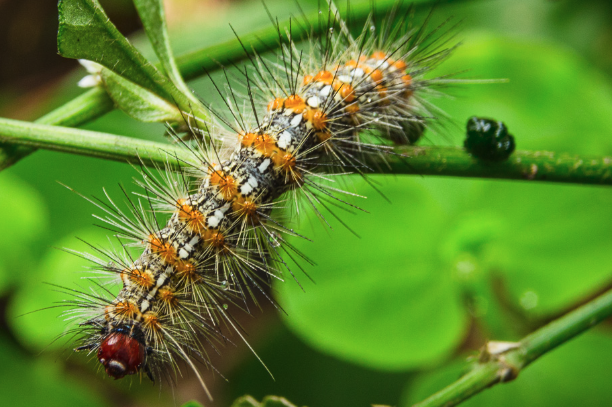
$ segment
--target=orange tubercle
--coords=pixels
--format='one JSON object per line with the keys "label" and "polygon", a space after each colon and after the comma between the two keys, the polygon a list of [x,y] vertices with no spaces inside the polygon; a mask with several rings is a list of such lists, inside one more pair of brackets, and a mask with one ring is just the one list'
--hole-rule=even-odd
{"label": "orange tubercle", "polygon": [[187,204],[184,199],[179,199],[178,202],[179,209],[178,210],[178,216],[179,220],[187,225],[188,229],[196,233],[201,234],[205,228],[206,218],[200,211]]}
{"label": "orange tubercle", "polygon": [[387,54],[381,51],[375,51],[371,56],[371,58],[379,60],[383,60],[387,59]]}
{"label": "orange tubercle", "polygon": [[273,161],[276,168],[286,172],[294,168],[296,164],[296,158],[291,153],[285,152],[281,152],[273,157]]}
{"label": "orange tubercle", "polygon": [[320,71],[320,72],[316,74],[313,80],[317,82],[321,82],[326,84],[331,85],[333,80],[334,76],[330,71]]}
{"label": "orange tubercle", "polygon": [[298,95],[290,95],[285,101],[285,108],[290,109],[292,109],[294,113],[298,114],[303,112],[306,108],[306,104],[302,98]]}
{"label": "orange tubercle", "polygon": [[185,279],[189,282],[194,282],[200,279],[200,277],[196,270],[196,266],[190,261],[180,260],[175,264],[175,270],[178,276]]}
{"label": "orange tubercle", "polygon": [[373,81],[377,84],[379,84],[381,83],[383,79],[383,75],[381,70],[377,69],[375,69],[375,70],[371,72],[370,76]]}
{"label": "orange tubercle", "polygon": [[327,132],[316,132],[316,136],[320,142],[323,142],[331,138],[332,137],[331,133]]}
{"label": "orange tubercle", "polygon": [[355,100],[355,92],[352,86],[348,84],[343,84],[343,85],[340,89],[339,93],[343,100],[344,101],[349,103]]}
{"label": "orange tubercle", "polygon": [[179,260],[174,267],[176,272],[180,274],[183,273],[191,273],[195,272],[196,268],[194,264],[191,261]]}
{"label": "orange tubercle", "polygon": [[358,104],[356,102],[345,107],[345,109],[348,113],[353,114],[357,113],[360,109]]}
{"label": "orange tubercle", "polygon": [[393,64],[394,67],[399,70],[404,70],[407,68],[407,64],[403,61],[399,60],[394,63]]}
{"label": "orange tubercle", "polygon": [[150,271],[145,271],[147,270],[142,271],[137,269],[132,269],[134,270],[129,271],[129,277],[132,282],[137,285],[143,288],[147,289],[152,288],[155,282],[154,278]]}
{"label": "orange tubercle", "polygon": [[156,313],[151,311],[149,311],[144,314],[143,315],[143,325],[147,328],[155,331],[159,331],[161,329],[161,325],[159,321],[159,319]]}
{"label": "orange tubercle", "polygon": [[380,103],[384,105],[388,105],[390,102],[389,98],[388,100],[387,97],[387,93],[388,89],[387,88],[380,85],[376,86],[379,96],[381,99]]}
{"label": "orange tubercle", "polygon": [[223,179],[225,176],[224,172],[219,170],[216,170],[212,168],[210,168],[210,183],[214,185],[218,185]]}
{"label": "orange tubercle", "polygon": [[206,230],[206,232],[204,235],[204,241],[206,245],[212,246],[218,249],[224,248],[225,244],[225,238],[222,232],[215,230]]}
{"label": "orange tubercle", "polygon": [[306,75],[303,79],[303,85],[307,85],[313,82],[314,77],[311,75]]}
{"label": "orange tubercle", "polygon": [[281,109],[283,107],[284,99],[282,98],[276,98],[268,104],[267,109],[268,111]]}
{"label": "orange tubercle", "polygon": [[158,254],[163,262],[169,264],[174,264],[177,259],[177,254],[175,249],[170,242],[164,242],[159,239],[156,235],[153,234],[149,236],[149,244],[152,252]]}
{"label": "orange tubercle", "polygon": [[244,133],[246,134],[239,135],[240,140],[242,145],[246,147],[247,147],[251,146],[254,142],[257,136],[256,134],[252,133]]}
{"label": "orange tubercle", "polygon": [[210,180],[211,184],[219,186],[219,191],[225,200],[228,201],[232,199],[237,193],[237,185],[235,179],[231,175],[227,175],[222,171],[214,171],[210,176]]}
{"label": "orange tubercle", "polygon": [[327,126],[326,121],[327,123],[327,116],[321,110],[317,109],[311,109],[307,111],[304,117],[307,121],[311,122],[313,126],[316,130],[324,130]]}
{"label": "orange tubercle", "polygon": [[157,294],[157,298],[163,303],[168,306],[173,307],[177,305],[178,305],[179,301],[174,290],[171,288],[167,287],[163,287],[158,290]]}
{"label": "orange tubercle", "polygon": [[258,135],[257,136],[254,142],[255,147],[258,152],[267,157],[268,157],[277,149],[275,140],[271,136],[267,134]]}
{"label": "orange tubercle", "polygon": [[112,310],[117,316],[130,319],[134,319],[139,313],[138,307],[134,304],[128,301],[124,302],[118,302]]}
{"label": "orange tubercle", "polygon": [[233,211],[237,213],[240,216],[255,217],[258,207],[257,203],[253,202],[252,198],[246,198],[240,195],[232,202],[232,207]]}

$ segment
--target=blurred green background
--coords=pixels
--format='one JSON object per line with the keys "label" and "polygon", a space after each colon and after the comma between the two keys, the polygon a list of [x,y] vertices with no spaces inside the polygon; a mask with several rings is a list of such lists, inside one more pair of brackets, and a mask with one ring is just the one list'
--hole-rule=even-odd
{"label": "blurred green background", "polygon": [[[391,204],[361,180],[353,177],[346,182],[366,199],[357,203],[371,213],[339,214],[362,238],[352,235],[336,222],[329,231],[305,213],[296,223],[314,242],[294,242],[318,264],[306,269],[317,284],[298,274],[305,292],[290,278],[272,288],[288,315],[281,316],[265,301],[261,312],[239,318],[249,331],[249,340],[275,377],[273,381],[237,336],[212,362],[228,381],[209,372],[206,376],[216,400],[209,402],[187,369],[174,390],[135,379],[115,382],[104,375],[93,361],[72,353],[66,339],[53,341],[68,325],[56,309],[42,310],[65,298],[46,283],[86,287],[83,261],[57,248],[86,249],[76,236],[93,243],[108,244],[104,231],[92,225],[94,207],[58,184],[57,180],[87,195],[102,196],[102,186],[120,200],[119,182],[129,187],[135,171],[128,165],[40,150],[0,175],[0,392],[3,406],[150,406],[173,405],[196,398],[208,406],[227,406],[239,395],[283,395],[298,405],[327,406],[411,405],[459,377],[467,356],[473,356],[487,339],[514,340],[612,286],[612,193],[608,188],[428,177],[372,176]],[[434,101],[451,117],[442,135],[428,135],[426,144],[461,145],[465,120],[473,115],[502,119],[516,138],[518,148],[601,155],[612,155],[612,4],[608,1],[472,1],[439,5],[436,22],[452,16],[464,21],[457,37],[463,44],[438,73],[468,70],[462,78],[509,78],[509,83],[459,86],[448,89],[452,97]],[[55,54],[56,10],[49,0],[2,0],[0,6],[0,116],[31,120],[82,92],[75,84],[86,72]],[[465,403],[471,406],[612,406],[612,333],[608,322],[537,361],[514,382],[487,391]],[[232,38],[229,22],[240,35],[270,24],[259,1],[167,0],[173,46],[178,54]],[[162,142],[163,126],[138,124],[120,112],[112,112],[85,128]],[[126,35],[141,27],[129,0],[102,1],[112,19]],[[290,1],[266,1],[273,15],[283,19],[298,10]],[[204,100],[215,99],[209,80],[203,79],[190,83]],[[153,53],[138,31],[133,40],[149,57]],[[316,1],[299,0],[306,10],[316,9]]]}

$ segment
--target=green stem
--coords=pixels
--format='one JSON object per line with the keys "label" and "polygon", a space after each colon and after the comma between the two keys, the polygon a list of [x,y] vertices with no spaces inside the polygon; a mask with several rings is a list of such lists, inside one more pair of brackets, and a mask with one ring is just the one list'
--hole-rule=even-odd
{"label": "green stem", "polygon": [[506,162],[494,163],[489,163],[473,158],[463,149],[455,147],[398,147],[394,151],[402,155],[390,157],[391,172],[395,174],[412,174],[488,178],[530,180],[570,183],[612,185],[612,157],[591,157],[544,151],[515,151]]}
{"label": "green stem", "polygon": [[[241,42],[247,50],[259,53],[267,52],[278,47],[278,33],[275,27],[271,26],[240,37],[240,41],[235,39],[213,46],[185,54],[175,59],[181,74],[185,80],[197,78],[207,72],[211,72],[219,69],[219,64],[227,66],[241,62],[247,58]],[[80,126],[94,120],[113,109],[113,102],[103,89],[97,88],[88,91],[36,121],[38,123],[51,124],[72,127]],[[35,151],[35,148],[27,147],[13,148],[0,144],[0,171],[11,166]],[[351,6],[351,22],[362,23],[372,11],[370,2],[362,2]],[[397,0],[379,0],[374,11],[375,16],[382,16],[388,13],[393,6],[397,4]],[[307,16],[307,20],[312,22],[312,35],[316,36],[320,31],[328,29],[325,24],[317,24],[319,13],[312,13]],[[306,29],[302,24],[292,24],[292,34],[295,39],[302,38],[307,34]],[[447,1],[424,2],[414,6],[419,9],[430,9],[433,3],[452,3],[458,0],[445,0]],[[281,28],[289,26],[289,20],[278,23]]]}
{"label": "green stem", "polygon": [[86,130],[27,122],[0,118],[0,141],[27,146],[112,160],[137,164],[142,163],[148,166],[155,166],[163,168],[169,157],[171,162],[174,156],[184,157],[186,151],[173,145],[159,143]]}
{"label": "green stem", "polygon": [[600,296],[532,333],[518,343],[518,348],[509,351],[500,355],[490,357],[486,363],[477,363],[472,370],[455,382],[421,402],[412,407],[434,407],[441,406],[448,407],[456,405],[485,389],[496,384],[514,379],[528,365],[551,350],[589,329],[612,315],[612,289]]}
{"label": "green stem", "polygon": [[[396,147],[395,154],[371,157],[372,168],[381,168],[383,173],[386,167],[392,174],[408,174],[509,179],[562,182],[567,183],[612,185],[612,157],[588,157],[548,152],[516,151],[508,161],[500,163],[485,163],[475,159],[461,148],[445,147],[405,147]],[[163,165],[166,161],[165,150],[182,157],[186,150],[176,146],[103,133],[0,118],[0,142],[59,151],[120,161],[139,162],[145,152],[147,159],[147,165]]]}
{"label": "green stem", "polygon": [[[113,109],[113,102],[103,89],[99,88],[95,88],[87,91],[61,106],[36,120],[36,123],[61,125],[69,127],[75,127],[93,120],[103,115]],[[14,146],[0,143],[0,171],[9,167],[37,150],[30,146],[18,145]]]}

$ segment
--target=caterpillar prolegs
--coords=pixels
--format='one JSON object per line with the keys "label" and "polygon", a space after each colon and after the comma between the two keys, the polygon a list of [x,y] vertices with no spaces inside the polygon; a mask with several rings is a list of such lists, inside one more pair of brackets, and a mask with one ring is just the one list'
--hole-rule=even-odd
{"label": "caterpillar prolegs", "polygon": [[[290,236],[302,237],[276,217],[274,209],[283,206],[308,206],[325,222],[320,209],[335,205],[350,205],[341,196],[352,194],[325,181],[351,171],[365,175],[369,170],[369,154],[390,155],[392,143],[413,143],[436,115],[426,96],[438,93],[437,88],[454,80],[445,77],[431,78],[426,74],[450,55],[454,47],[447,45],[453,30],[413,28],[409,17],[392,15],[378,27],[371,18],[357,35],[353,35],[332,6],[324,19],[325,34],[304,44],[294,43],[289,26],[284,41],[278,26],[281,49],[276,61],[251,53],[249,66],[238,69],[239,76],[231,85],[225,100],[231,118],[216,112],[219,122],[191,128],[194,141],[175,140],[185,147],[185,156],[169,158],[192,164],[186,171],[141,171],[143,179],[136,182],[144,189],[137,200],[128,200],[129,209],[127,213],[111,200],[109,204],[93,201],[105,214],[102,218],[115,232],[122,246],[118,249],[95,249],[99,255],[81,254],[94,262],[99,269],[120,280],[122,288],[116,296],[102,284],[93,292],[72,291],[74,310],[67,314],[85,314],[85,320],[75,329],[81,343],[77,349],[95,354],[108,375],[117,379],[132,374],[147,374],[153,381],[177,367],[177,360],[184,359],[200,378],[195,361],[206,363],[206,352],[225,340],[224,325],[242,336],[240,328],[228,310],[228,303],[247,310],[256,290],[268,297],[266,286],[270,281],[292,273],[284,258],[308,260],[288,241]],[[171,214],[163,227],[157,224],[157,214],[165,212]],[[233,90],[243,85],[246,95]],[[133,247],[143,249],[135,256]]]}

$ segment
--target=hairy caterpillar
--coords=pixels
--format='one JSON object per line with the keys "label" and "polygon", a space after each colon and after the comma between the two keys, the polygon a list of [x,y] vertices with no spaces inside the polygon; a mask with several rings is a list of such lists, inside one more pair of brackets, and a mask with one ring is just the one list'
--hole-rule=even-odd
{"label": "hairy caterpillar", "polygon": [[[188,362],[199,377],[194,361],[206,361],[206,348],[226,339],[220,328],[225,325],[242,334],[227,308],[229,303],[246,308],[254,289],[266,294],[265,286],[271,278],[280,279],[283,271],[293,274],[282,257],[301,257],[286,237],[298,235],[273,216],[272,209],[281,205],[277,199],[286,194],[289,204],[310,206],[325,221],[318,208],[345,202],[338,196],[350,193],[321,182],[324,178],[349,172],[368,173],[368,154],[388,154],[387,144],[415,142],[425,124],[435,116],[425,98],[437,86],[450,82],[447,78],[425,79],[425,75],[452,52],[453,47],[445,48],[448,31],[427,32],[425,26],[412,30],[409,17],[396,25],[375,26],[370,20],[355,38],[331,7],[326,19],[327,33],[305,51],[291,40],[291,29],[276,64],[256,55],[236,85],[245,85],[246,97],[231,90],[226,103],[233,117],[233,123],[219,114],[221,125],[191,129],[198,136],[212,141],[183,142],[186,156],[175,159],[194,163],[189,171],[156,175],[143,170],[141,201],[131,202],[128,214],[114,204],[95,203],[107,214],[103,219],[116,231],[122,247],[118,250],[97,249],[100,257],[82,253],[104,271],[120,278],[122,289],[116,296],[103,285],[94,293],[73,291],[75,312],[87,318],[75,329],[82,341],[78,349],[94,353],[112,378],[144,372],[152,379],[162,376],[181,358]],[[173,213],[164,226],[157,225],[156,212]],[[136,245],[144,250],[136,256],[131,250]]]}

